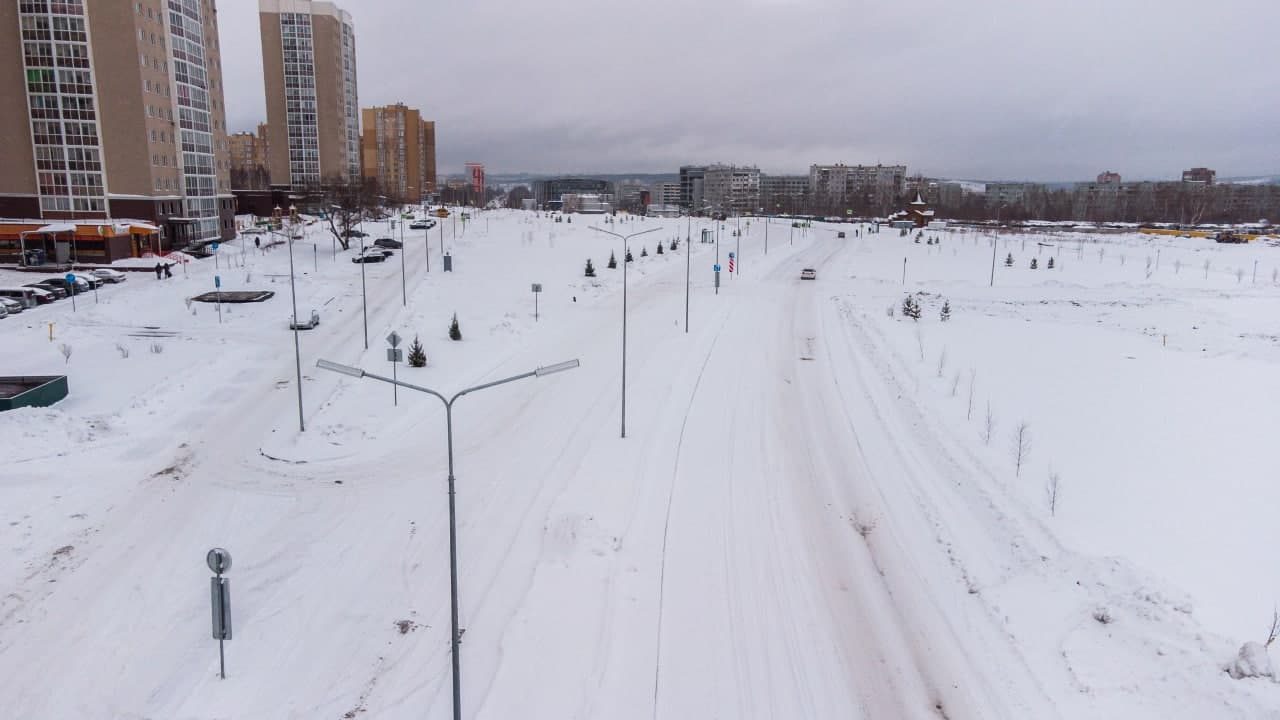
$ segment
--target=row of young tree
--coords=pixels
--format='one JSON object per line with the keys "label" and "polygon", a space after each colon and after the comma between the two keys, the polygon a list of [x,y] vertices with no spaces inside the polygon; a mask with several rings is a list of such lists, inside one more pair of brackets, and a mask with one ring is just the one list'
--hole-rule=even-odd
{"label": "row of young tree", "polygon": [[[592,260],[588,258],[585,265],[584,272],[584,276],[590,278],[596,277],[596,270]],[[609,259],[606,267],[609,269],[617,269],[617,260],[615,254],[611,251]],[[679,243],[678,239],[672,239],[666,245],[672,253],[678,249]],[[624,259],[628,264],[636,259],[628,247]],[[659,242],[656,247],[655,254],[660,255],[664,254],[664,243]],[[648,253],[647,248],[642,247],[640,257],[647,257]]]}

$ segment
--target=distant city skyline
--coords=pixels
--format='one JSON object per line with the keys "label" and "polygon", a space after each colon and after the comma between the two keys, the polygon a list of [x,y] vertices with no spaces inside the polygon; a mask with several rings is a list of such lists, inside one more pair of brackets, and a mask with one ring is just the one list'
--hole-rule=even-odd
{"label": "distant city skyline", "polygon": [[[376,5],[347,3],[357,35],[360,107],[405,102],[437,121],[440,174],[456,175],[468,161],[484,162],[491,173],[575,174],[676,171],[681,164],[718,162],[756,165],[769,174],[802,174],[812,163],[906,164],[912,173],[957,179],[1062,182],[1090,179],[1107,169],[1133,179],[1168,179],[1195,165],[1216,168],[1222,178],[1280,174],[1280,134],[1259,99],[1276,96],[1280,80],[1238,30],[1243,17],[1255,28],[1280,22],[1280,4],[1250,0],[1226,0],[1209,6],[1193,0],[1168,0],[1156,10],[1131,3],[1038,5],[1004,0],[988,0],[982,7],[934,0],[891,6],[860,6],[828,0],[708,0],[694,6],[659,0],[642,13],[574,0],[496,7],[464,3],[429,6],[401,0],[384,0]],[[229,0],[218,7],[230,129],[251,131],[265,116],[257,1]],[[590,29],[564,18],[591,18]]]}

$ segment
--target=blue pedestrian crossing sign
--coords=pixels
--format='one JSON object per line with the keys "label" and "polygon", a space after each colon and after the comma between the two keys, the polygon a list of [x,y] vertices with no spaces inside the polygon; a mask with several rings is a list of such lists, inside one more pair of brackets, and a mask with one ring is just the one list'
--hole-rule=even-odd
{"label": "blue pedestrian crossing sign", "polygon": [[211,243],[211,250],[216,253],[219,248],[219,244],[218,242],[215,242]]}
{"label": "blue pedestrian crossing sign", "polygon": [[219,275],[215,275],[215,288],[220,288],[221,284],[221,280]]}
{"label": "blue pedestrian crossing sign", "polygon": [[714,264],[712,269],[716,272],[720,272],[721,270],[721,265],[719,264]]}
{"label": "blue pedestrian crossing sign", "polygon": [[67,273],[65,276],[65,281],[69,284],[74,284],[76,279],[75,273]]}

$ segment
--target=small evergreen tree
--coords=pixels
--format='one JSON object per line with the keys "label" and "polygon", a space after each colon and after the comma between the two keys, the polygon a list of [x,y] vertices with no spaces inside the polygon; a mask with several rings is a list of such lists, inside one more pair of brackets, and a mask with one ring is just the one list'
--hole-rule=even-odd
{"label": "small evergreen tree", "polygon": [[908,295],[903,302],[903,307],[902,311],[904,316],[918,321],[921,316],[921,307],[912,295]]}
{"label": "small evergreen tree", "polygon": [[1038,267],[1037,259],[1036,258],[1032,258],[1030,264],[1030,268],[1033,269],[1037,269]]}
{"label": "small evergreen tree", "polygon": [[449,336],[452,341],[462,341],[462,335],[456,313],[454,313],[449,329]]}
{"label": "small evergreen tree", "polygon": [[1011,251],[1007,256],[1005,263],[1006,267],[1013,267],[1014,262]]}
{"label": "small evergreen tree", "polygon": [[658,243],[656,249],[656,254],[664,254],[664,248],[662,243]]}
{"label": "small evergreen tree", "polygon": [[595,277],[595,270],[591,259],[587,258],[584,274],[584,276],[591,278]]}
{"label": "small evergreen tree", "polygon": [[628,249],[624,258],[625,262],[629,263],[634,261],[633,255],[629,249]]}
{"label": "small evergreen tree", "polygon": [[648,257],[647,248],[642,247],[641,257]]}
{"label": "small evergreen tree", "polygon": [[674,251],[676,250],[678,246],[678,242],[676,239],[672,239],[671,243],[670,244],[670,250]]}
{"label": "small evergreen tree", "polygon": [[423,346],[417,335],[411,345],[408,356],[408,362],[411,367],[425,367],[427,363],[427,357]]}
{"label": "small evergreen tree", "polygon": [[615,256],[613,252],[611,251],[610,257],[606,268],[612,269],[616,269],[617,264]]}
{"label": "small evergreen tree", "polygon": [[1054,258],[1050,257],[1047,264],[1047,269],[1054,269],[1055,265]]}
{"label": "small evergreen tree", "polygon": [[949,320],[951,315],[951,311],[949,301],[944,300],[944,303],[941,309],[940,313],[940,317],[941,321],[945,322]]}

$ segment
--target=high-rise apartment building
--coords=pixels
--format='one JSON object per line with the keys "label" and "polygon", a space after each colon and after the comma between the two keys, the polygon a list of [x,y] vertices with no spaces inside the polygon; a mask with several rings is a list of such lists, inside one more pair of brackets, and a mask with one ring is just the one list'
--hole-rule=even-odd
{"label": "high-rise apartment building", "polygon": [[161,229],[163,247],[180,247],[234,236],[234,204],[229,185],[229,166],[215,0],[22,0],[0,3],[0,98],[0,144],[7,160],[0,172],[0,215],[49,219],[125,218],[149,221]]}
{"label": "high-rise apartment building", "polygon": [[361,175],[359,123],[354,27],[350,15],[332,3],[319,0],[258,0],[269,138],[269,169],[273,183],[298,189],[334,179],[355,180]]}
{"label": "high-rise apartment building", "polygon": [[423,128],[422,161],[425,175],[424,186],[426,194],[435,195],[438,191],[436,155],[435,121],[424,121]]}
{"label": "high-rise apartment building", "polygon": [[257,132],[238,132],[228,136],[231,171],[230,175],[232,189],[267,189],[270,183],[270,175],[268,169],[269,146],[266,123],[258,123]]}
{"label": "high-rise apartment building", "polygon": [[754,167],[726,165],[712,165],[705,168],[703,180],[703,199],[715,212],[734,213],[754,212],[759,208],[760,186],[760,170]]}
{"label": "high-rise apartment building", "polygon": [[362,109],[362,156],[363,174],[366,179],[376,181],[382,193],[400,202],[421,202],[425,196],[434,192],[434,124],[422,120],[419,111],[401,104]]}

